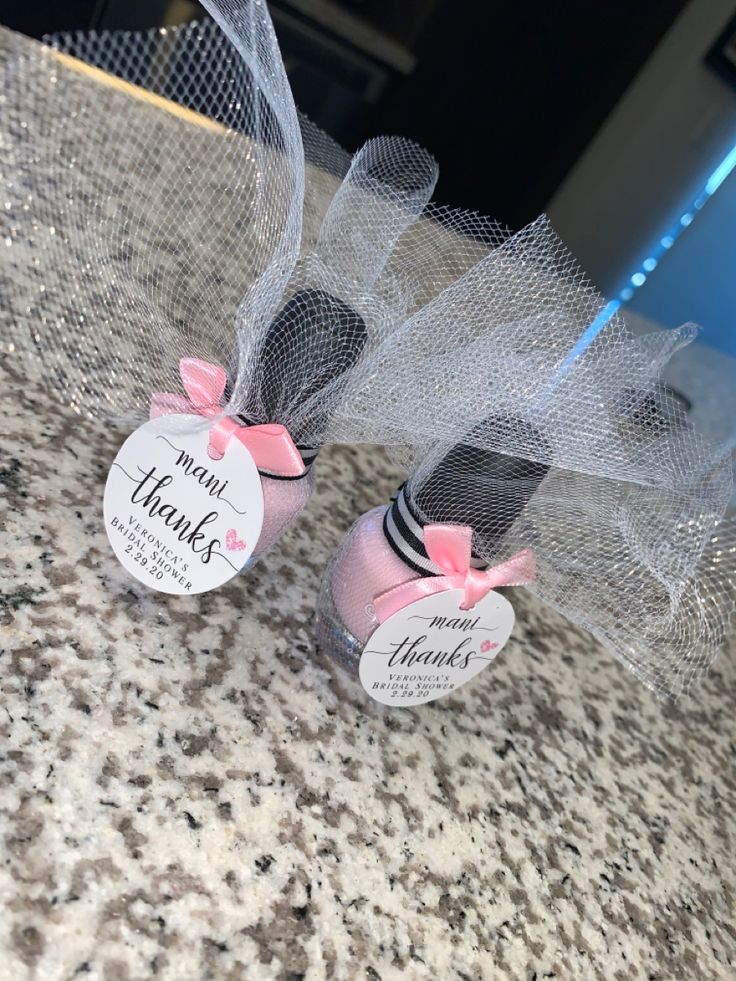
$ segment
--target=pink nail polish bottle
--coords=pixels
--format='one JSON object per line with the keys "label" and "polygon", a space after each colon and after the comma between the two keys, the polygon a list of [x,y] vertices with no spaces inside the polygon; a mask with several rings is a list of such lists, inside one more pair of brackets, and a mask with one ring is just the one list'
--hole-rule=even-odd
{"label": "pink nail polish bottle", "polygon": [[[324,439],[336,393],[335,380],[356,365],[369,338],[365,320],[347,303],[333,294],[342,288],[346,298],[357,294],[365,298],[371,293],[401,235],[416,221],[429,201],[438,176],[437,163],[429,153],[409,141],[382,138],[368,141],[354,156],[349,171],[332,200],[323,221],[312,260],[304,266],[306,281],[311,285],[296,292],[270,326],[252,370],[244,418],[257,422],[280,422],[288,428],[309,467]],[[286,481],[262,475],[265,509],[264,526],[253,556],[257,557],[275,542],[307,503],[315,482],[310,472],[298,481]],[[329,393],[316,411],[305,420],[302,409],[324,393]],[[330,282],[329,291],[314,284]]]}
{"label": "pink nail polish bottle", "polygon": [[329,411],[325,409],[312,413],[308,423],[290,424],[292,419],[299,419],[299,409],[309,399],[324,389],[356,363],[367,340],[366,325],[359,315],[339,299],[323,290],[305,289],[294,295],[273,321],[263,341],[259,357],[256,361],[242,418],[249,423],[277,422],[286,426],[302,455],[306,470],[303,476],[296,479],[261,473],[261,482],[264,498],[264,523],[252,558],[258,558],[279,539],[307,503],[314,487],[315,479],[312,467],[329,420]]}
{"label": "pink nail polish bottle", "polygon": [[393,549],[384,532],[384,523],[391,506],[381,506],[363,514],[351,528],[327,567],[323,579],[318,606],[316,624],[317,645],[322,650],[327,650],[347,667],[355,671],[365,642],[378,625],[373,606],[374,597],[394,585],[418,578],[421,574],[401,559]]}
{"label": "pink nail polish bottle", "polygon": [[[549,466],[460,443],[450,450],[433,469],[416,472],[399,490],[391,505],[376,508],[361,516],[349,531],[328,565],[322,583],[316,619],[316,645],[334,656],[348,669],[356,672],[364,645],[378,624],[372,604],[377,594],[422,576],[442,574],[429,558],[423,544],[423,525],[446,522],[473,526],[473,565],[485,567],[547,472]],[[516,419],[514,428],[532,433],[532,428]],[[491,419],[482,426],[494,425]],[[538,446],[543,441],[535,434]],[[505,418],[500,424],[509,425]]]}

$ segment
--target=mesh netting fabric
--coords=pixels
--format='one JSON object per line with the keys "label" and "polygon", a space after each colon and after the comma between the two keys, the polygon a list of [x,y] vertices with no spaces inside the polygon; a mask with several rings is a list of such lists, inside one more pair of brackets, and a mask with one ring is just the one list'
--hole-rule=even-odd
{"label": "mesh netting fabric", "polygon": [[[384,337],[395,317],[411,303],[409,287],[397,277],[384,276],[381,291],[373,289],[399,236],[418,218],[433,192],[437,165],[426,151],[401,138],[373,139],[353,159],[296,111],[265,3],[208,3],[214,20],[148,32],[79,33],[53,36],[45,47],[4,32],[5,161],[3,229],[12,246],[5,265],[7,291],[17,317],[13,344],[38,356],[38,371],[80,413],[133,424],[145,417],[151,392],[180,389],[178,366],[181,357],[198,357],[223,364],[230,372],[228,415],[244,413],[254,422],[278,421],[304,442],[319,446],[328,415],[356,358]],[[275,323],[278,312],[290,302],[289,311]]]}
{"label": "mesh netting fabric", "polygon": [[[21,343],[38,352],[44,374],[82,413],[134,423],[145,417],[151,392],[177,388],[179,357],[198,356],[219,360],[232,358],[235,321],[249,285],[265,278],[259,300],[248,294],[251,309],[259,304],[263,321],[272,314],[294,260],[300,232],[304,169],[296,119],[284,78],[272,74],[266,91],[254,83],[254,73],[277,56],[276,44],[262,19],[243,34],[248,57],[241,57],[215,23],[137,34],[74,34],[51,39],[58,50],[22,43],[8,63],[5,88],[8,148],[13,239],[10,290],[28,301],[18,328]],[[128,84],[91,72],[73,55],[125,78]],[[162,101],[170,95],[180,100],[175,105]]]}
{"label": "mesh netting fabric", "polygon": [[[504,241],[411,316],[363,363],[364,384],[355,377],[343,413],[353,421],[355,437],[386,442],[395,461],[410,474],[404,493],[410,509],[420,524],[447,522],[473,525],[475,555],[492,565],[531,545],[535,550],[539,577],[530,590],[599,638],[636,675],[659,694],[678,696],[712,662],[729,628],[736,596],[736,533],[726,513],[732,486],[732,462],[691,428],[678,402],[659,381],[668,358],[698,333],[692,325],[634,338],[621,316],[601,316],[607,302],[593,289],[544,217]],[[368,597],[358,585],[359,596],[331,597],[366,629],[375,627]],[[366,529],[358,523],[333,564],[345,592],[346,555],[364,547]],[[372,542],[376,566],[391,567],[396,582],[395,560]]]}
{"label": "mesh netting fabric", "polygon": [[[690,327],[634,339],[619,316],[599,330],[604,304],[543,218],[516,234],[481,216],[431,205],[438,167],[427,152],[401,137],[372,139],[352,159],[296,111],[264,2],[206,0],[213,20],[163,31],[64,35],[43,46],[0,31],[3,54],[3,288],[11,309],[9,349],[23,356],[29,379],[45,381],[79,413],[132,426],[146,418],[152,392],[180,391],[179,359],[192,356],[221,364],[230,372],[223,412],[254,422],[281,422],[306,454],[325,442],[382,442],[410,476],[405,495],[419,520],[471,523],[476,553],[489,563],[532,545],[540,570],[534,592],[593,633],[658,694],[679,694],[710,663],[727,628],[733,603],[734,536],[724,514],[730,491],[730,466],[695,433],[657,381],[668,356],[694,336]],[[277,537],[311,491],[311,480],[290,504],[274,501],[271,537]]]}
{"label": "mesh netting fabric", "polygon": [[[78,413],[131,426],[145,419],[153,392],[181,392],[180,359],[197,358],[223,365],[229,373],[223,412],[248,423],[280,422],[290,431],[308,465],[322,442],[343,388],[360,357],[378,344],[416,298],[411,279],[382,273],[397,240],[417,220],[431,196],[438,170],[427,151],[399,137],[372,140],[352,158],[296,110],[265,3],[210,2],[211,21],[143,32],[72,33],[51,37],[43,46],[3,31],[4,177],[3,235],[9,247],[2,276],[11,308],[10,351],[23,356],[28,374],[49,384]],[[267,513],[256,555],[272,544],[305,504],[315,480],[276,484],[262,477]]]}

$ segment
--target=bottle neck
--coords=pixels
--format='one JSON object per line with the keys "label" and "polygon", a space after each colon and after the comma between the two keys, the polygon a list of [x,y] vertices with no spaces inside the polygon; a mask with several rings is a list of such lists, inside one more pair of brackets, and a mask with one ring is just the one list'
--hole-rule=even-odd
{"label": "bottle neck", "polygon": [[[265,476],[275,480],[283,480],[287,481],[303,479],[309,472],[321,448],[296,444],[296,448],[302,459],[304,466],[304,473],[297,476],[285,476],[265,471],[259,471],[261,476]],[[258,424],[255,421],[244,414],[238,414],[235,418],[239,420],[243,425],[249,426]]]}
{"label": "bottle neck", "polygon": [[[432,523],[430,519],[425,519],[420,516],[407,495],[405,482],[398,490],[384,516],[383,532],[391,548],[407,566],[421,575],[428,576],[445,574],[443,570],[431,561],[424,545],[424,526]],[[488,565],[474,555],[471,560],[472,568],[483,569]]]}

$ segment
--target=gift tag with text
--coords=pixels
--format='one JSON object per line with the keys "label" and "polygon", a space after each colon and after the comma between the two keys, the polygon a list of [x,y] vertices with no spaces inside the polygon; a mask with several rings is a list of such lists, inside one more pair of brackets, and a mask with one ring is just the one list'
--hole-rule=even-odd
{"label": "gift tag with text", "polygon": [[359,664],[359,674],[362,685],[371,697],[384,704],[396,706],[419,705],[450,693],[473,678],[496,657],[510,636],[514,623],[514,611],[510,603],[497,592],[491,591],[467,612],[460,609],[464,594],[463,589],[452,589],[421,598],[394,613],[377,628],[366,643]]}
{"label": "gift tag with text", "polygon": [[245,566],[259,538],[263,519],[263,494],[258,471],[250,453],[237,438],[231,438],[222,459],[214,460],[208,454],[209,428],[199,415],[165,415],[145,423],[129,436],[118,453],[108,475],[104,499],[104,526],[115,554],[126,570],[147,586],[170,594],[192,594],[211,590],[225,583]]}

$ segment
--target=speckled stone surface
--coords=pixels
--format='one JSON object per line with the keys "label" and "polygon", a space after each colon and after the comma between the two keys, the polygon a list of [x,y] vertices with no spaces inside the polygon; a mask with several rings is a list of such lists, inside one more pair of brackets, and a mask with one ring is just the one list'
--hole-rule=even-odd
{"label": "speckled stone surface", "polygon": [[[267,559],[214,593],[184,598],[151,593],[127,575],[113,557],[102,526],[102,495],[107,469],[126,433],[84,420],[37,387],[12,355],[0,360],[0,904],[0,980],[99,981],[339,978],[394,979],[576,978],[657,979],[732,978],[736,972],[733,763],[736,668],[732,654],[723,655],[701,689],[675,707],[658,702],[589,638],[522,591],[512,594],[518,617],[513,639],[489,669],[449,698],[410,711],[379,707],[312,642],[312,620],[322,567],[357,514],[386,500],[399,479],[379,449],[326,450],[318,462],[318,491],[301,518]],[[16,241],[2,267],[7,282],[25,273]]]}
{"label": "speckled stone surface", "polygon": [[318,492],[279,550],[214,594],[180,598],[147,592],[118,566],[106,541],[100,507],[107,466],[124,435],[81,420],[26,387],[9,357],[0,366],[3,430],[0,446],[2,590],[0,597],[0,900],[1,979],[439,978],[726,978],[734,976],[734,662],[725,655],[699,691],[675,707],[658,702],[590,639],[529,597],[516,593],[518,621],[513,639],[492,667],[451,697],[414,710],[383,709],[311,645],[311,621],[321,567],[356,514],[387,497],[396,479],[380,452],[366,448],[323,453]]}

